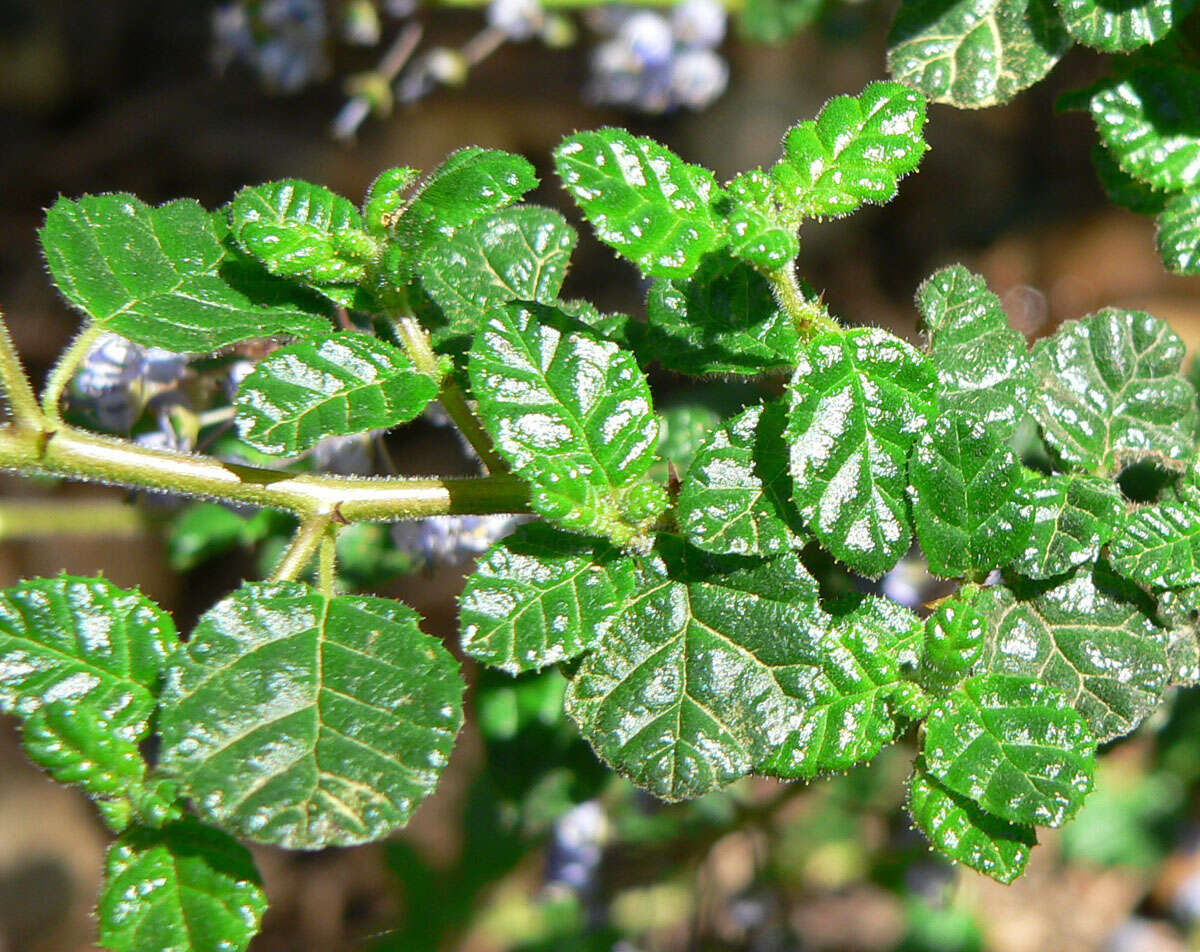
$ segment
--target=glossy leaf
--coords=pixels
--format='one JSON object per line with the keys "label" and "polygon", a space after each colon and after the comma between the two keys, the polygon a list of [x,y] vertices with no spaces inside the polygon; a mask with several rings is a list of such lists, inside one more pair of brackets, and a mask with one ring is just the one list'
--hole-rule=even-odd
{"label": "glossy leaf", "polygon": [[792,503],[787,447],[783,437],[786,409],[784,403],[776,401],[767,405],[750,407],[716,431],[699,450],[680,487],[676,518],[685,539],[695,547],[718,554],[770,556],[801,545],[802,535]]}
{"label": "glossy leaf", "polygon": [[[1091,152],[1092,162],[1104,191],[1110,201],[1137,213],[1156,215],[1163,210],[1169,198],[1167,194],[1159,192],[1122,169],[1108,149],[1097,145]],[[1160,235],[1160,254],[1162,240]],[[1083,108],[1087,108],[1086,101]]]}
{"label": "glossy leaf", "polygon": [[411,185],[415,182],[419,174],[417,170],[405,167],[394,167],[381,173],[369,186],[363,203],[362,214],[365,227],[372,233],[380,236],[384,235],[397,220],[407,202],[406,194]]}
{"label": "glossy leaf", "polygon": [[1028,354],[1024,337],[1011,328],[998,298],[988,289],[983,279],[960,265],[939,270],[922,284],[915,297],[929,336],[929,359],[937,371],[939,382],[938,404],[941,411],[964,410],[983,420],[998,439],[1009,437],[1028,409],[1030,399]]}
{"label": "glossy leaf", "polygon": [[268,903],[250,853],[228,835],[189,818],[159,830],[136,827],[113,843],[107,854],[104,886],[98,901],[99,943],[112,952],[237,952],[245,950],[256,933]]}
{"label": "glossy leaf", "polygon": [[987,670],[1031,677],[1056,689],[1085,720],[1099,742],[1127,733],[1158,706],[1169,679],[1166,635],[1134,598],[1098,572],[1085,567],[1055,586],[1023,598],[1003,586],[981,592],[974,604],[988,622],[988,641],[984,663]]}
{"label": "glossy leaf", "polygon": [[942,603],[924,622],[924,647],[922,661],[922,683],[935,688],[954,683],[971,672],[984,654],[985,620],[971,601],[955,598]]}
{"label": "glossy leaf", "polygon": [[1167,268],[1178,273],[1188,275],[1200,274],[1200,188],[1169,197],[1158,215],[1157,222],[1156,243],[1159,254]]}
{"label": "glossy leaf", "polygon": [[888,69],[893,77],[922,91],[929,99],[965,108],[980,108],[1006,102],[1044,77],[1070,45],[1070,39],[1049,0],[903,0],[888,37]]}
{"label": "glossy leaf", "polygon": [[789,416],[790,468],[794,483],[794,500],[810,528],[833,555],[861,574],[877,577],[892,567],[907,550],[912,532],[906,497],[908,451],[933,414],[937,380],[932,366],[905,342],[880,329],[866,328],[818,335],[811,340],[807,354],[801,356],[792,383]]}
{"label": "glossy leaf", "polygon": [[765,272],[775,271],[796,257],[799,251],[799,243],[793,223],[784,221],[780,213],[779,186],[774,179],[759,168],[735,177],[727,186],[728,198],[727,207],[720,207],[725,216],[730,252],[736,257]]}
{"label": "glossy leaf", "polygon": [[718,252],[705,256],[693,277],[685,281],[656,280],[647,299],[646,349],[665,367],[678,372],[698,376],[719,373],[756,375],[773,370],[792,369],[801,343],[791,318],[779,307],[765,278],[745,263]]}
{"label": "glossy leaf", "polygon": [[969,799],[953,792],[940,783],[918,762],[909,780],[907,808],[916,826],[937,850],[952,860],[963,864],[1003,884],[1011,883],[1023,872],[1032,847],[1037,844],[1034,827],[1009,822],[984,811]]}
{"label": "glossy leaf", "polygon": [[1200,585],[1200,487],[1190,479],[1160,503],[1137,510],[1127,521],[1110,546],[1109,555],[1113,568],[1121,575],[1143,585],[1158,589],[1187,587]]}
{"label": "glossy leaf", "polygon": [[195,202],[183,199],[152,208],[128,193],[86,196],[77,201],[61,198],[49,210],[39,238],[54,282],[69,301],[105,328],[146,346],[157,346],[179,353],[206,353],[246,339],[288,334],[302,337],[327,335],[331,330],[327,319],[262,281],[248,281],[244,267],[235,268],[239,280],[225,266],[233,264],[208,212]]}
{"label": "glossy leaf", "polygon": [[477,336],[471,352],[469,372],[482,419],[501,454],[531,487],[531,508],[563,528],[609,537],[619,544],[632,543],[667,505],[664,490],[644,478],[654,461],[659,428],[651,407],[649,387],[632,354],[603,339],[552,307],[533,304],[511,304],[493,311]]}
{"label": "glossy leaf", "polygon": [[1119,488],[1109,480],[1076,474],[1064,474],[1051,476],[1029,473],[1018,495],[1019,503],[1027,509],[1026,521],[1030,529],[1025,547],[1012,563],[1013,569],[1031,579],[1046,579],[1065,573],[1076,567],[1095,560],[1102,545],[1114,537],[1125,520],[1125,507]]}
{"label": "glossy leaf", "polygon": [[329,436],[358,434],[374,429],[385,429],[414,418],[438,395],[438,380],[416,370],[409,358],[396,347],[365,334],[347,331],[318,342],[303,341],[275,350],[257,364],[240,385],[234,401],[238,431],[242,440],[263,452],[291,456],[303,451]]}
{"label": "glossy leaf", "polygon": [[723,227],[710,204],[719,190],[712,172],[686,162],[652,139],[633,136],[621,129],[607,128],[566,136],[554,153],[558,174],[596,232],[597,237],[640,268],[644,275],[669,278],[686,277],[695,270],[702,256],[723,242]]}
{"label": "glossy leaf", "polygon": [[1017,492],[1022,480],[1022,469],[1014,451],[998,439],[984,421],[960,411],[941,415],[913,448],[909,466],[909,491],[916,534],[933,574],[942,577],[967,577],[983,580],[991,569],[1006,564],[1025,547],[1030,522],[1017,501]]}
{"label": "glossy leaf", "polygon": [[791,128],[783,138],[783,157],[769,172],[776,183],[776,195],[787,221],[844,216],[864,203],[884,204],[895,196],[899,179],[916,169],[926,148],[922,133],[925,117],[925,100],[921,94],[898,83],[878,82],[869,84],[858,97],[838,96],[826,103],[815,120],[802,122]]}
{"label": "glossy leaf", "polygon": [[1167,35],[1191,11],[1195,0],[1146,0],[1140,4],[1124,0],[1056,0],[1057,8],[1068,31],[1074,40],[1096,49],[1107,52],[1127,52],[1155,42]]}
{"label": "glossy leaf", "polygon": [[1074,815],[1093,785],[1095,743],[1083,719],[1057,690],[1030,677],[992,673],[973,676],[933,706],[925,725],[923,756],[929,773],[952,792],[972,800],[990,814],[1020,825],[1058,826]]}
{"label": "glossy leaf", "polygon": [[460,600],[460,624],[463,651],[477,660],[512,674],[539,669],[560,661],[569,661],[595,646],[630,595],[633,585],[633,563],[604,543],[568,535],[541,524],[524,525],[492,547],[467,581]]}
{"label": "glossy leaf", "polygon": [[1033,412],[1046,439],[1064,460],[1085,470],[1111,474],[1134,462],[1147,459],[1167,468],[1181,469],[1195,451],[1195,435],[1200,420],[1194,387],[1179,373],[1185,349],[1181,340],[1164,322],[1144,313],[1109,308],[1081,320],[1064,323],[1054,336],[1039,342],[1033,353],[1033,376],[1036,394]]}
{"label": "glossy leaf", "polygon": [[415,808],[434,788],[462,722],[462,686],[456,663],[440,642],[420,631],[417,616],[409,607],[387,599],[351,596],[328,598],[301,583],[248,583],[205,614],[169,669],[160,714],[164,771],[177,780],[202,818],[239,836],[292,848],[311,849],[371,841],[406,823]]}

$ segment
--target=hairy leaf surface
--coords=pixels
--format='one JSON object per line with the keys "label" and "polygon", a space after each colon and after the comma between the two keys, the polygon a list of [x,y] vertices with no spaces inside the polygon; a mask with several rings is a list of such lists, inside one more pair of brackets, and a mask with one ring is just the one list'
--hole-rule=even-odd
{"label": "hairy leaf surface", "polygon": [[924,622],[924,650],[922,660],[922,683],[934,688],[954,683],[972,670],[983,656],[985,629],[985,620],[973,604],[960,598],[954,598],[942,603]]}
{"label": "hairy leaf surface", "polygon": [[784,220],[780,212],[779,186],[775,178],[758,168],[735,177],[727,186],[728,197],[727,208],[723,204],[718,207],[725,215],[730,252],[736,257],[766,272],[775,271],[794,259],[799,251],[799,243],[793,223]]}
{"label": "hairy leaf surface", "polygon": [[1115,536],[1125,519],[1125,505],[1119,489],[1111,480],[1077,474],[1044,475],[1028,472],[1018,495],[1019,503],[1027,510],[1026,521],[1030,528],[1025,547],[1012,563],[1013,569],[1031,579],[1047,579],[1065,573],[1076,567],[1095,560],[1102,546]]}
{"label": "hairy leaf surface", "polygon": [[1191,275],[1200,273],[1200,187],[1169,197],[1157,216],[1156,244],[1159,254],[1167,268],[1180,274]]}
{"label": "hairy leaf surface", "polygon": [[1137,510],[1127,521],[1110,546],[1109,555],[1113,568],[1124,577],[1153,588],[1182,588],[1200,585],[1200,488],[1190,479],[1160,503]]}
{"label": "hairy leaf surface", "polygon": [[1056,0],[1056,4],[1065,26],[1073,39],[1090,47],[1107,52],[1127,52],[1155,42],[1167,35],[1192,9],[1195,0],[1147,0],[1139,3],[1126,0]]}

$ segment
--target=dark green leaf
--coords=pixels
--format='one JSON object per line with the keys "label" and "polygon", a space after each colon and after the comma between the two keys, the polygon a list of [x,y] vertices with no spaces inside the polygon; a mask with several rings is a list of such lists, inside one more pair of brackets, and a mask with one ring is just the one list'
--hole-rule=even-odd
{"label": "dark green leaf", "polygon": [[[1148,185],[1125,172],[1108,149],[1098,145],[1091,151],[1092,159],[1097,175],[1106,195],[1110,201],[1137,213],[1155,215],[1162,211],[1168,200],[1168,195],[1156,191]],[[1083,108],[1088,108],[1089,96]]]}
{"label": "dark green leaf", "polygon": [[860,573],[876,578],[892,567],[908,549],[912,531],[906,497],[908,453],[933,414],[937,379],[931,365],[907,343],[878,328],[865,328],[817,335],[810,343],[807,355],[801,355],[792,384],[789,431],[795,502],[808,525],[831,554]]}
{"label": "dark green leaf", "polygon": [[437,640],[421,632],[413,609],[388,599],[352,596],[326,597],[300,583],[247,584],[203,615],[189,642],[176,655],[169,670],[160,713],[164,770],[178,781],[203,819],[246,838],[292,848],[311,849],[371,841],[406,823],[418,803],[434,789],[462,721],[462,685],[454,659]]}
{"label": "dark green leaf", "polygon": [[1127,0],[1056,0],[1057,8],[1068,31],[1074,40],[1096,49],[1108,52],[1127,52],[1155,42],[1167,35],[1192,9],[1195,0],[1144,0],[1140,3]]}
{"label": "dark green leaf", "polygon": [[1047,579],[1064,573],[1075,567],[1095,560],[1102,546],[1116,534],[1125,519],[1125,506],[1119,488],[1109,480],[1075,474],[1045,476],[1029,471],[1018,495],[1019,503],[1028,510],[1025,519],[1030,529],[1025,548],[1012,564],[1015,570],[1032,579]]}
{"label": "dark green leaf", "polygon": [[723,242],[723,229],[710,204],[719,192],[714,175],[705,168],[687,163],[652,139],[636,137],[620,129],[610,128],[568,135],[554,152],[559,176],[602,241],[639,267],[645,275],[670,278],[687,277],[695,270],[702,256]]}
{"label": "dark green leaf", "polygon": [[1190,275],[1200,274],[1200,188],[1169,197],[1158,215],[1156,241],[1159,254],[1168,269],[1181,274]]}
{"label": "dark green leaf", "polygon": [[620,545],[635,541],[667,504],[664,490],[644,477],[654,461],[659,428],[651,407],[649,387],[633,355],[604,340],[550,306],[519,303],[495,309],[477,335],[470,357],[470,377],[482,418],[500,453],[531,486],[531,507],[551,521],[571,530],[610,537]]}
{"label": "dark green leaf", "polygon": [[1190,479],[1158,504],[1140,509],[1129,518],[1110,546],[1109,555],[1113,568],[1120,574],[1136,582],[1156,589],[1181,588],[1200,585],[1200,486]]}
{"label": "dark green leaf", "polygon": [[1074,814],[1093,785],[1095,743],[1083,719],[1057,690],[1032,678],[1006,674],[989,673],[971,677],[933,707],[925,724],[923,755],[929,773],[949,790],[973,801],[993,815],[1021,825],[1059,826]]}

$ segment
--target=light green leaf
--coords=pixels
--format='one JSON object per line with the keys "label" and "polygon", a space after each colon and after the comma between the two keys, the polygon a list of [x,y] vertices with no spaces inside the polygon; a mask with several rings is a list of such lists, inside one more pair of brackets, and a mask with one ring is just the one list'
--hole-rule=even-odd
{"label": "light green leaf", "polygon": [[660,436],[657,451],[660,461],[656,463],[651,472],[661,471],[659,480],[665,482],[668,477],[668,466],[673,465],[678,476],[686,474],[696,454],[708,439],[710,435],[722,422],[722,414],[703,399],[704,394],[702,390],[699,394],[692,392],[680,402],[669,405],[659,410]]}
{"label": "light green leaf", "polygon": [[1017,491],[1023,479],[1020,463],[1012,449],[1002,443],[983,421],[962,411],[943,413],[914,446],[909,464],[909,491],[917,537],[933,574],[942,577],[969,577],[982,581],[992,569],[1006,564],[1024,548],[1029,532],[1029,518],[1017,501]]}
{"label": "light green leaf", "polygon": [[366,278],[367,265],[380,253],[376,241],[366,233],[359,210],[348,200],[320,186],[293,178],[245,188],[238,192],[227,209],[232,235],[244,251],[256,258],[273,274],[298,278],[314,284],[357,284]]}
{"label": "light green leaf", "polygon": [[1156,593],[1159,621],[1169,629],[1191,627],[1200,635],[1200,627],[1196,626],[1200,618],[1200,586],[1166,590]]}
{"label": "light green leaf", "polygon": [[169,668],[160,711],[164,771],[177,781],[202,818],[237,835],[290,848],[313,849],[372,841],[407,822],[415,807],[434,789],[462,722],[462,687],[457,664],[439,641],[421,632],[415,611],[393,600],[357,596],[325,597],[302,583],[248,583],[206,613]]}
{"label": "light green leaf", "polygon": [[723,242],[723,227],[710,204],[720,191],[711,171],[686,162],[652,139],[633,136],[621,129],[607,128],[574,134],[565,138],[555,151],[556,171],[592,226],[598,238],[633,263],[647,276],[682,278],[693,273],[702,256]]}
{"label": "light green leaf", "polygon": [[620,545],[634,544],[667,504],[664,490],[644,477],[654,461],[659,428],[651,407],[649,387],[632,354],[603,339],[550,306],[515,303],[494,310],[478,334],[471,352],[469,370],[481,417],[500,454],[531,487],[531,508],[563,528],[608,537]]}
{"label": "light green leaf", "polygon": [[799,254],[799,243],[793,223],[783,221],[780,211],[779,188],[774,178],[758,168],[738,176],[727,184],[728,198],[720,201],[717,208],[725,215],[730,252],[736,257],[765,272],[776,271]]}
{"label": "light green leaf", "polygon": [[1011,823],[985,812],[969,799],[956,794],[941,784],[918,762],[909,780],[907,808],[916,826],[939,852],[1003,884],[1011,883],[1023,872],[1031,849],[1036,843],[1036,832],[1032,826]]}
{"label": "light green leaf", "polygon": [[118,839],[108,850],[104,886],[98,901],[99,943],[113,952],[243,952],[257,932],[268,903],[250,853],[228,835],[188,818],[159,830],[135,828]]}
{"label": "light green leaf", "polygon": [[234,401],[239,437],[262,452],[291,456],[310,448],[327,436],[359,434],[372,429],[385,429],[415,418],[437,396],[439,384],[435,379],[416,370],[409,358],[394,346],[365,334],[344,331],[322,341],[296,343],[274,351],[257,364],[240,386]]}
{"label": "light green leaf", "polygon": [[104,801],[129,801],[133,810],[157,813],[166,807],[145,781],[146,767],[137,746],[148,735],[165,663],[179,642],[171,618],[139,592],[119,589],[105,579],[64,576],[24,581],[0,593],[0,710],[25,720],[26,742],[32,758],[61,782],[80,784],[91,797]]}
{"label": "light green leaf", "polygon": [[910,448],[934,412],[937,380],[932,366],[907,343],[878,328],[865,328],[820,334],[812,339],[806,355],[801,355],[791,386],[789,433],[795,502],[810,528],[833,555],[860,573],[876,578],[893,566],[908,549],[912,531],[906,498],[907,460]]}
{"label": "light green leaf", "polygon": [[1188,275],[1200,274],[1200,188],[1169,197],[1157,217],[1156,243],[1159,254],[1167,268],[1178,273]]}
{"label": "light green leaf", "polygon": [[1127,52],[1155,42],[1168,34],[1192,9],[1195,0],[1145,0],[1139,3],[1128,0],[1056,0],[1057,8],[1068,31],[1074,40],[1096,49],[1107,52]]}
{"label": "light green leaf", "polygon": [[816,120],[802,122],[792,127],[783,138],[784,155],[769,172],[777,184],[776,195],[786,221],[844,216],[865,202],[880,204],[890,201],[897,192],[897,180],[916,169],[926,148],[922,133],[925,117],[925,99],[920,93],[894,82],[877,82],[867,85],[858,97],[838,96],[825,103]]}
{"label": "light green leaf", "polygon": [[942,603],[924,622],[924,648],[922,660],[921,683],[934,690],[953,684],[972,671],[982,656],[984,647],[985,621],[973,604],[958,597]]}
{"label": "light green leaf", "polygon": [[985,590],[974,603],[989,625],[983,664],[986,670],[1028,676],[1056,689],[1084,719],[1099,743],[1128,732],[1157,707],[1168,682],[1167,637],[1135,599],[1098,570],[1084,568],[1055,586],[1023,597],[1002,586]]}
{"label": "light green leaf", "polygon": [[998,298],[988,289],[983,279],[959,265],[938,270],[919,287],[916,300],[929,335],[929,358],[939,377],[938,405],[942,411],[964,410],[983,420],[998,439],[1007,439],[1025,414],[1030,402],[1029,361],[1024,337],[1011,328]]}
{"label": "light green leaf", "polygon": [[653,283],[647,302],[646,348],[664,367],[677,372],[698,376],[719,373],[756,375],[773,370],[791,369],[796,363],[800,342],[791,317],[778,306],[767,280],[747,264],[719,251],[704,257],[694,275],[685,281],[658,280]]}
{"label": "light green leaf", "polygon": [[152,208],[130,194],[118,193],[72,199],[60,198],[47,213],[46,222],[39,234],[48,266],[55,283],[69,301],[105,328],[147,346],[157,346],[180,353],[207,353],[242,340],[280,335],[323,336],[331,332],[329,322],[308,304],[281,291],[276,281],[265,274],[258,280],[229,255],[208,213],[196,201],[180,200]]}
{"label": "light green leaf", "polygon": [[966,108],[980,108],[1006,102],[1045,76],[1072,43],[1049,0],[903,0],[888,38],[887,66],[893,78],[922,90],[931,100]]}
{"label": "light green leaf", "polygon": [[463,651],[477,660],[512,674],[539,669],[560,661],[570,660],[594,647],[632,592],[634,564],[604,543],[565,534],[543,524],[524,525],[492,547],[467,581],[460,600],[460,624]]}
{"label": "light green leaf", "polygon": [[1030,529],[1024,549],[1012,563],[1013,569],[1031,579],[1046,579],[1065,573],[1075,567],[1095,560],[1102,546],[1117,533],[1125,519],[1125,506],[1119,488],[1109,480],[1076,474],[1045,476],[1029,471],[1018,495],[1018,502],[1027,509],[1026,521]]}
{"label": "light green leaf", "polygon": [[1047,442],[1068,462],[1089,471],[1110,475],[1135,462],[1149,460],[1170,469],[1181,469],[1196,450],[1196,431],[1200,422],[1195,390],[1180,371],[1185,349],[1181,339],[1164,322],[1145,313],[1109,308],[1083,319],[1064,323],[1054,335],[1037,343],[1033,356],[1033,378],[1036,395],[1033,411]]}
{"label": "light green leaf", "polygon": [[363,203],[362,214],[365,226],[375,236],[383,237],[397,220],[406,203],[406,192],[420,174],[417,170],[405,167],[396,167],[380,173],[368,188]]}
{"label": "light green leaf", "polygon": [[1169,683],[1173,686],[1191,687],[1200,684],[1200,630],[1192,617],[1189,622],[1170,629],[1168,633],[1167,658],[1171,674]]}
{"label": "light green leaf", "polygon": [[923,755],[929,773],[952,792],[972,800],[990,814],[1021,825],[1059,826],[1075,813],[1093,786],[1095,743],[1083,719],[1057,690],[1032,678],[1006,674],[989,673],[971,677],[933,707],[925,724]]}
{"label": "light green leaf", "polygon": [[748,39],[769,43],[777,43],[793,35],[815,20],[820,15],[825,0],[747,0],[741,10],[739,21],[741,32]]}
{"label": "light green leaf", "polygon": [[801,545],[802,539],[798,518],[791,503],[791,480],[788,470],[788,451],[783,436],[787,408],[781,400],[749,408],[714,432],[697,454],[680,488],[675,519],[687,541],[698,548],[718,554],[770,556]]}
{"label": "light green leaf", "polygon": [[1110,546],[1109,557],[1115,571],[1136,582],[1156,589],[1181,588],[1200,585],[1200,488],[1190,479],[1157,504],[1140,509],[1129,518]]}

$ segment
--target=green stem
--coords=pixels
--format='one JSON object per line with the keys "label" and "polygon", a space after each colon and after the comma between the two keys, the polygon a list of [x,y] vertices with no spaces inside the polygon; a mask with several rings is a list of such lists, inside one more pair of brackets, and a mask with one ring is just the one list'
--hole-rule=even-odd
{"label": "green stem", "polygon": [[9,405],[13,421],[20,427],[33,431],[43,430],[44,419],[35,394],[23,367],[4,320],[0,314],[0,382]]}
{"label": "green stem", "polygon": [[318,548],[322,545],[332,521],[332,514],[324,514],[308,519],[301,524],[270,577],[271,582],[297,579],[311,561]]}
{"label": "green stem", "polygon": [[325,530],[321,540],[319,552],[318,586],[320,591],[328,598],[334,596],[336,559],[336,526],[328,525]]}
{"label": "green stem", "polygon": [[90,323],[74,340],[62,354],[47,378],[42,395],[41,408],[45,418],[52,426],[61,426],[63,422],[60,409],[61,398],[79,366],[92,346],[103,332],[102,326]]}
{"label": "green stem", "polygon": [[146,532],[148,520],[144,511],[128,503],[116,501],[93,501],[8,499],[0,502],[0,540],[39,538],[54,536],[123,538],[139,538]]}
{"label": "green stem", "polygon": [[777,303],[791,318],[798,334],[805,340],[817,333],[839,329],[839,324],[830,315],[820,300],[809,300],[804,294],[796,277],[793,262],[789,262],[778,270],[766,274]]}

